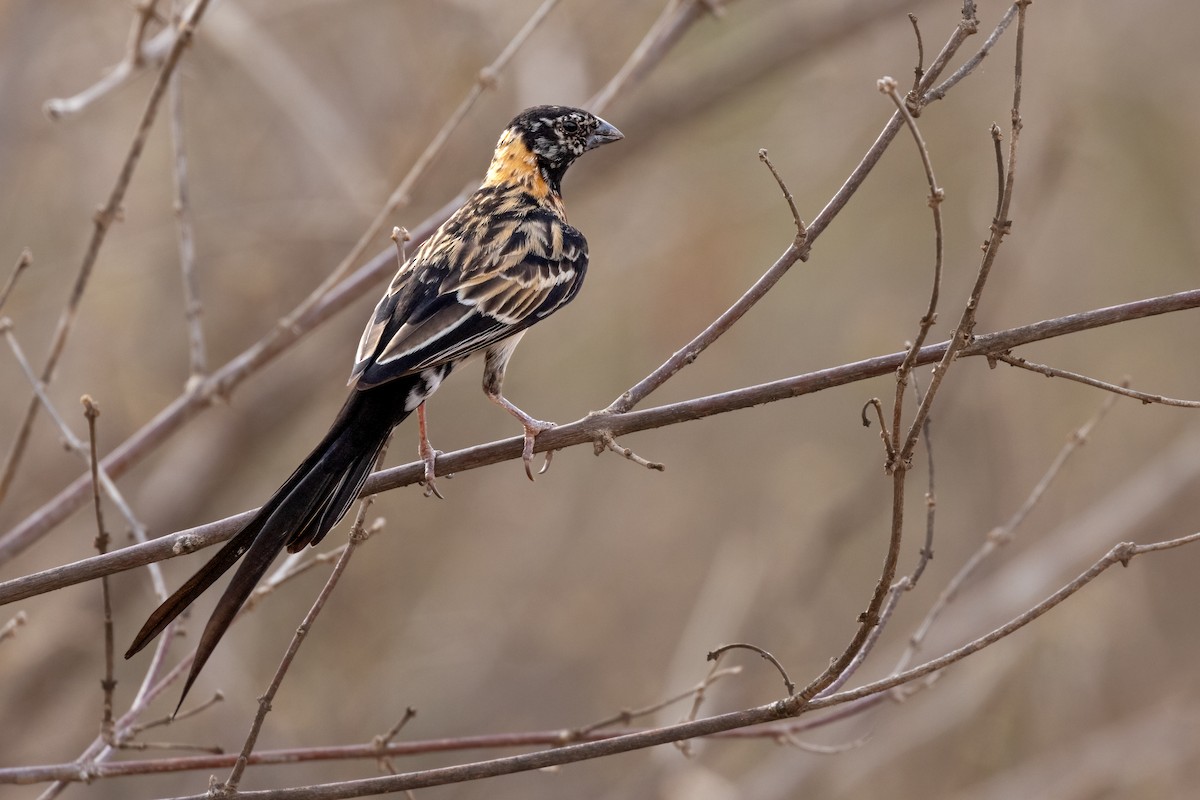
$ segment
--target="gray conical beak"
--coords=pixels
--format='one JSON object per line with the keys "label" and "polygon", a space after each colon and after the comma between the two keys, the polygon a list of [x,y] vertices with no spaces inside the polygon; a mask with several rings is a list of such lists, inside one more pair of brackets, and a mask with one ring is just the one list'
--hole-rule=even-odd
{"label": "gray conical beak", "polygon": [[585,151],[596,148],[604,144],[620,140],[624,138],[622,133],[612,125],[601,119],[597,118],[599,125],[588,138],[585,147]]}

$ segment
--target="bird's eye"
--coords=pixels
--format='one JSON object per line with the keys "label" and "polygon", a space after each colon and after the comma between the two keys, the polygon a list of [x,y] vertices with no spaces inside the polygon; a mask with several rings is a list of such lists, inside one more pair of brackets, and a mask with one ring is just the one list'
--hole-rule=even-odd
{"label": "bird's eye", "polygon": [[562,123],[562,130],[568,134],[573,134],[577,132],[579,128],[578,123],[572,120],[567,120]]}

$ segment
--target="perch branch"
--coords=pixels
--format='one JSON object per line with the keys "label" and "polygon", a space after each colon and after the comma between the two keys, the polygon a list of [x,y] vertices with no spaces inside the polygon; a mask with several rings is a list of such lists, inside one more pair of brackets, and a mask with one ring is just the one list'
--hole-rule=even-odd
{"label": "perch branch", "polygon": [[[609,415],[592,415],[546,432],[539,437],[537,451],[593,443],[598,432],[607,428],[615,437],[801,396],[892,373],[897,369],[907,353],[897,352],[793,377],[653,408]],[[0,606],[80,582],[192,552],[230,538],[255,512],[246,512],[112,552],[103,558],[93,557],[0,583]],[[1200,308],[1200,288],[1084,312],[979,336],[959,352],[959,357],[985,357],[1026,344],[1137,319]],[[521,457],[522,437],[512,437],[440,455],[438,464],[449,472],[462,472]],[[415,462],[374,473],[364,485],[364,493],[376,493],[419,483],[424,474],[423,464]],[[935,363],[943,357],[949,346],[949,341],[925,346],[917,356],[916,366]]]}

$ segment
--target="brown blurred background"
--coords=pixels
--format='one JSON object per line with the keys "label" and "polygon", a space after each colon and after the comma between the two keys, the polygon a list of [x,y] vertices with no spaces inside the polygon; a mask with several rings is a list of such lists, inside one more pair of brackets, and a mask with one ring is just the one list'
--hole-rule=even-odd
{"label": "brown blurred background", "polygon": [[[514,461],[441,481],[445,503],[408,488],[377,499],[388,527],[361,550],[293,666],[259,742],[260,749],[360,742],[387,730],[410,704],[420,712],[400,736],[414,739],[577,726],[681,692],[705,676],[707,649],[744,640],[772,650],[803,683],[844,646],[876,576],[887,536],[890,490],[877,433],[858,424],[861,404],[893,386],[883,379],[622,440],[668,468],[661,475],[583,447],[562,452],[534,485]],[[791,241],[790,214],[756,152],[765,146],[810,219],[850,173],[891,112],[874,83],[883,74],[910,82],[915,43],[905,11],[916,11],[931,55],[957,22],[960,2],[863,3],[738,1],[696,25],[664,63],[605,110],[628,140],[584,159],[565,182],[571,218],[589,237],[593,268],[579,301],[527,337],[510,370],[506,393],[535,416],[567,422],[608,404],[727,307]],[[872,737],[840,755],[817,755],[763,740],[694,744],[690,760],[671,748],[429,792],[439,797],[616,798],[962,797],[1189,798],[1200,777],[1196,547],[1148,557],[1107,575],[1027,630],[951,669],[929,692],[806,737],[825,746]],[[468,89],[538,5],[535,1],[214,3],[181,67],[201,295],[210,367],[220,366],[262,336],[334,268]],[[1038,2],[1029,11],[1022,152],[1013,226],[980,309],[979,333],[1198,286],[1197,32],[1200,12],[1191,2]],[[154,79],[149,72],[70,120],[48,121],[41,104],[83,90],[121,57],[129,28],[128,3],[0,3],[0,271],[28,245],[36,259],[3,312],[39,365],[91,233],[90,214],[107,197]],[[933,251],[926,189],[912,143],[904,134],[813,251],[737,328],[644,404],[653,406],[899,350],[925,307]],[[1012,543],[956,602],[926,645],[930,657],[988,631],[1068,581],[1120,539],[1160,540],[1200,529],[1200,415],[1122,399],[1066,468]],[[100,259],[50,395],[82,435],[81,393],[99,401],[102,453],[124,440],[181,392],[188,373],[166,116],[161,116]],[[154,536],[257,506],[308,450],[334,415],[374,290],[202,415],[118,483]],[[856,681],[884,676],[932,601],[992,528],[1014,514],[1067,438],[1107,397],[1085,387],[971,359],[955,367],[933,415],[938,510],[936,557]],[[527,104],[584,102],[618,69],[661,10],[661,3],[563,1],[476,106],[393,224],[412,227],[481,175],[498,131]],[[70,761],[96,736],[103,649],[96,583],[0,608],[0,624],[22,609],[30,622],[0,649],[0,767]],[[994,203],[995,175],[988,125],[1009,120],[1014,38],[1011,30],[980,70],[919,120],[946,195],[946,276],[936,340],[944,339],[972,282]],[[326,572],[293,581],[229,634],[192,693],[198,701],[220,687],[227,701],[154,737],[239,748],[258,697]],[[1173,396],[1200,398],[1195,311],[1032,345],[1022,356]],[[430,407],[433,443],[446,451],[518,433],[481,395],[474,365],[443,387]],[[0,532],[9,530],[82,472],[43,413],[12,494],[0,508]],[[95,521],[86,509],[0,570],[6,579],[90,555]],[[746,669],[709,691],[708,714],[766,702],[782,694],[777,673],[749,653],[726,660]],[[250,769],[245,789],[324,782],[376,774],[367,761]],[[105,799],[203,792],[206,773],[103,782],[67,791]],[[112,579],[119,650],[156,602],[144,571]],[[7,450],[30,393],[7,347],[0,357],[0,444]],[[922,452],[912,477],[904,568],[916,560],[927,459]],[[127,707],[147,657],[118,665],[117,708]],[[405,771],[494,755],[475,752],[397,761]],[[405,425],[393,440],[390,463],[412,460],[416,432]],[[175,587],[204,557],[164,565]],[[987,33],[1007,6],[984,0],[979,15]],[[673,723],[687,711],[678,705],[645,722]],[[35,797],[40,788],[4,789],[3,797]]]}

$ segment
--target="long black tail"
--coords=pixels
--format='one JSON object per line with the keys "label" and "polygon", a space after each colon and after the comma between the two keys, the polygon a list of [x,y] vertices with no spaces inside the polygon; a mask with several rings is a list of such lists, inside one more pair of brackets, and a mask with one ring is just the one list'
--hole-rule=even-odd
{"label": "long black tail", "polygon": [[322,539],[354,502],[392,428],[411,413],[405,410],[405,398],[420,379],[404,377],[367,389],[353,391],[325,437],[247,524],[198,571],[150,615],[125,655],[127,659],[136,654],[243,556],[245,557],[220,599],[203,632],[180,699],[181,704],[197,676],[243,604],[283,548],[293,553]]}

